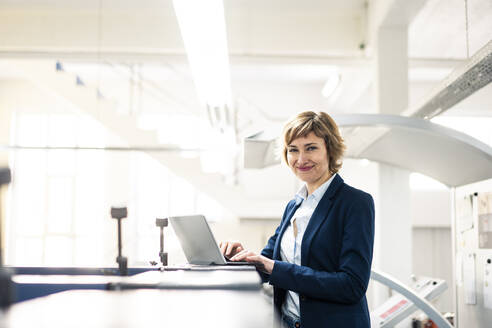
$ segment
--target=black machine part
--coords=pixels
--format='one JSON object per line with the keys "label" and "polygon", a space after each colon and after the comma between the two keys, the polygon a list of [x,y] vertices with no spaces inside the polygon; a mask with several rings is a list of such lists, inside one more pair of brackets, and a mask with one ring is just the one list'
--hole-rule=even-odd
{"label": "black machine part", "polygon": [[122,255],[122,247],[121,224],[121,220],[127,217],[128,212],[126,207],[111,207],[111,217],[118,220],[118,255],[116,261],[119,267],[120,275],[124,276],[128,275],[128,271],[127,258]]}
{"label": "black machine part", "polygon": [[11,181],[11,172],[9,168],[0,168],[0,186],[6,184],[10,183]]}
{"label": "black machine part", "polygon": [[[9,168],[0,168],[0,188],[4,185],[5,185],[11,182],[11,172]],[[3,241],[2,236],[3,238],[3,233],[1,228],[3,227],[2,208],[1,203],[2,199],[0,197],[0,267],[4,266],[3,265]]]}
{"label": "black machine part", "polygon": [[164,251],[164,227],[168,226],[168,218],[156,218],[156,226],[160,228],[160,248],[159,257],[163,266],[167,266],[168,264],[168,253]]}
{"label": "black machine part", "polygon": [[[3,250],[1,247],[2,239],[0,238],[0,308],[5,308],[12,304],[14,300],[14,290],[15,286],[12,280],[12,273],[10,269],[3,267]],[[11,182],[11,172],[9,168],[0,168],[0,187],[7,184]],[[0,202],[0,236],[1,238],[2,234],[1,228],[3,224],[2,221],[2,210]]]}

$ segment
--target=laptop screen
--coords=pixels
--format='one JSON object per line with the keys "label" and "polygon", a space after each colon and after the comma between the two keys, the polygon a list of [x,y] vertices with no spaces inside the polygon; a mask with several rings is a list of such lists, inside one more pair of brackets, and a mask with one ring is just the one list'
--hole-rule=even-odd
{"label": "laptop screen", "polygon": [[190,264],[208,265],[209,264],[221,264],[225,265],[227,263],[222,254],[214,237],[206,219],[203,215],[192,215],[190,216],[182,216],[170,217],[169,219],[174,230],[179,240],[186,257]]}

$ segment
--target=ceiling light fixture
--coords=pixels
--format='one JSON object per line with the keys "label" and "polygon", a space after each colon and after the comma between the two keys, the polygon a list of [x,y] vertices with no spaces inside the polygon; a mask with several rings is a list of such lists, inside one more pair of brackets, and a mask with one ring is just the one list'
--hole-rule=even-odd
{"label": "ceiling light fixture", "polygon": [[195,85],[200,102],[210,108],[220,108],[231,107],[231,95],[229,62],[223,2],[220,0],[173,0],[174,7]]}

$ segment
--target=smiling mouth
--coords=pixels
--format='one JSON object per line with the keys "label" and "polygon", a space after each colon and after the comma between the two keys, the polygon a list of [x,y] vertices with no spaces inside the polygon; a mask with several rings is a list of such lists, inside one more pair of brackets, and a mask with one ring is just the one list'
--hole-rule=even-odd
{"label": "smiling mouth", "polygon": [[314,167],[312,166],[308,167],[298,167],[298,170],[302,172],[304,172],[308,171]]}

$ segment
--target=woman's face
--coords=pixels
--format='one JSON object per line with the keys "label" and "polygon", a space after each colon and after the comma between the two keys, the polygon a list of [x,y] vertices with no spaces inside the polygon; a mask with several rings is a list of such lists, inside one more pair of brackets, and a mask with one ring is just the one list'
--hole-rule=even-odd
{"label": "woman's face", "polygon": [[329,160],[324,139],[321,138],[315,135],[314,132],[310,132],[307,136],[294,139],[287,147],[287,157],[288,165],[297,177],[307,184],[309,195],[332,176],[329,171]]}

